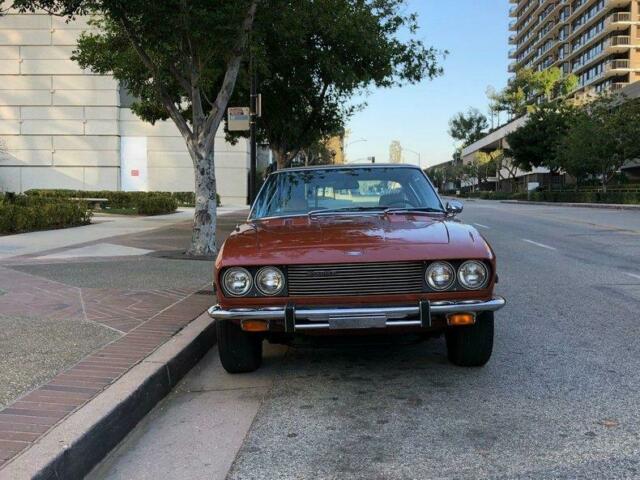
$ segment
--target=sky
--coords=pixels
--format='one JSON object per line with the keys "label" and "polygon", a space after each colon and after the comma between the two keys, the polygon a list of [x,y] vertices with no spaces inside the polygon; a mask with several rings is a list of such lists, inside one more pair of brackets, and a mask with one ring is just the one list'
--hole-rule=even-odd
{"label": "sky", "polygon": [[389,89],[373,89],[365,99],[367,105],[364,110],[355,114],[348,123],[349,136],[345,141],[348,162],[365,161],[367,156],[375,156],[377,162],[387,162],[389,158],[389,145],[394,140],[400,141],[404,150],[404,162],[418,164],[418,154],[410,152],[409,149],[419,153],[421,166],[425,167],[450,160],[455,147],[447,132],[449,119],[458,112],[474,106],[487,115],[486,89],[490,85],[498,89],[504,87],[508,78],[508,18],[509,0],[408,0],[408,9],[418,13],[420,29],[417,35],[426,45],[450,52],[442,62],[444,75],[431,81],[427,80],[418,85]]}

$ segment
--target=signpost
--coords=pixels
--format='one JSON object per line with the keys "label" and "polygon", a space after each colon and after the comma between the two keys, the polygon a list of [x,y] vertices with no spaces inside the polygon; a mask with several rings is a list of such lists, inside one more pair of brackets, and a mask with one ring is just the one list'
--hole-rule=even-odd
{"label": "signpost", "polygon": [[228,107],[228,131],[246,131],[250,129],[250,120],[251,112],[249,107]]}

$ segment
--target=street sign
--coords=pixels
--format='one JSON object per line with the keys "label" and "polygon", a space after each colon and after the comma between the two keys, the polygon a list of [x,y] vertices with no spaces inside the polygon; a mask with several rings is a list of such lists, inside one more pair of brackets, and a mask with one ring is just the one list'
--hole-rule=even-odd
{"label": "street sign", "polygon": [[228,107],[228,124],[227,126],[229,131],[245,131],[250,129],[250,107]]}

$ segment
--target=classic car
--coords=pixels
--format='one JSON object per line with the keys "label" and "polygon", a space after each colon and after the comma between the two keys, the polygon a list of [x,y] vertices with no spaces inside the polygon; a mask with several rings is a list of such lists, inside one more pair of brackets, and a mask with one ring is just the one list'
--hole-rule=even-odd
{"label": "classic car", "polygon": [[261,366],[263,341],[291,344],[306,337],[336,336],[413,334],[422,337],[445,336],[449,361],[458,366],[483,366],[489,359],[493,350],[494,312],[505,305],[505,300],[492,292],[498,280],[495,253],[475,228],[460,222],[455,218],[462,210],[462,204],[454,199],[444,204],[426,174],[415,166],[373,164],[293,168],[273,172],[266,180],[253,204],[246,222],[237,226],[220,249],[215,265],[215,281],[218,304],[208,310],[215,320],[221,364],[229,373],[251,372]]}

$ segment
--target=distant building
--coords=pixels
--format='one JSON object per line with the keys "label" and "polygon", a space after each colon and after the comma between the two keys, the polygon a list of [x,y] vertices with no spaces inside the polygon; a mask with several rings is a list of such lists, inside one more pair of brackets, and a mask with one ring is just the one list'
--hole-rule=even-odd
{"label": "distant building", "polygon": [[[511,34],[509,40],[513,47],[508,54],[513,60],[508,69],[513,73],[522,68],[528,68],[539,71],[558,66],[565,74],[574,73],[579,81],[578,90],[573,94],[588,96],[608,91],[620,92],[631,98],[640,97],[640,2],[636,0],[509,0],[513,5],[508,13],[514,18],[510,23]],[[463,164],[473,161],[478,152],[487,152],[509,148],[505,137],[526,122],[526,117],[520,117],[503,126],[462,150]],[[542,167],[528,172],[517,170],[513,172],[503,168],[500,173],[502,191],[515,188],[517,182],[520,190],[536,184],[543,186],[564,182],[566,178],[556,175],[550,175],[548,169]],[[632,177],[640,176],[640,164],[632,162],[624,166],[622,170]],[[505,164],[510,165],[507,157]]]}
{"label": "distant building", "polygon": [[510,73],[524,67],[539,71],[558,66],[565,74],[573,73],[579,78],[579,92],[600,92],[620,89],[640,80],[640,3],[636,0],[509,0],[513,5],[508,13],[514,17],[509,26],[512,33],[509,39],[512,48],[508,54],[513,60],[509,67]]}
{"label": "distant building", "polygon": [[[95,75],[83,70],[70,58],[79,34],[89,28],[86,16],[67,24],[64,19],[42,14],[13,14],[0,17],[0,145],[4,143],[4,152],[0,153],[0,191],[24,191],[34,188],[61,188],[95,190],[122,190],[192,191],[194,187],[193,166],[182,138],[172,122],[158,122],[153,126],[138,119],[130,110],[131,98],[113,77]],[[227,144],[221,132],[216,141],[216,171],[218,190],[224,204],[246,204],[249,160],[247,140],[241,138],[236,145]]]}

